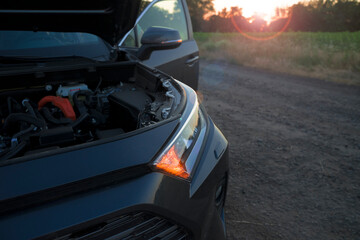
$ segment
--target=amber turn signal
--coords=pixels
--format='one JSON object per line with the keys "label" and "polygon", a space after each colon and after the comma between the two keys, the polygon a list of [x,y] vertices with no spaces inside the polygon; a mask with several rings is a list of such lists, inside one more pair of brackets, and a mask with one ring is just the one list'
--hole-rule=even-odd
{"label": "amber turn signal", "polygon": [[156,168],[157,168],[164,171],[176,176],[187,179],[190,175],[186,170],[186,166],[181,162],[181,158],[177,155],[175,148],[175,146],[172,146],[169,151],[165,154],[163,156],[160,161],[156,164]]}

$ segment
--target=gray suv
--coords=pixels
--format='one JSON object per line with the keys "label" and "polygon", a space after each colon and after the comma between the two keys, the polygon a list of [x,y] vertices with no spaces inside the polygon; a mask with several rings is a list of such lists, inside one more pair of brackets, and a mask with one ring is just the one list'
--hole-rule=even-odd
{"label": "gray suv", "polygon": [[103,0],[51,1],[3,0],[0,5],[0,239],[219,239],[226,239],[224,208],[228,178],[228,142],[212,121],[199,101],[196,93],[198,74],[198,49],[192,35],[190,19],[185,0],[142,1],[138,0]]}

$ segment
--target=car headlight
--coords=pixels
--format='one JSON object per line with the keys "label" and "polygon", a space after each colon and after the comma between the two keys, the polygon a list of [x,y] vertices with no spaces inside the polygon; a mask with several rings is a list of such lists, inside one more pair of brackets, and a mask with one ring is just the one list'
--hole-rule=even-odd
{"label": "car headlight", "polygon": [[196,163],[196,159],[200,151],[203,140],[205,135],[206,129],[206,122],[203,114],[200,108],[197,99],[189,116],[178,132],[170,143],[160,155],[153,163],[154,169],[183,179],[190,179],[192,171],[194,168]]}

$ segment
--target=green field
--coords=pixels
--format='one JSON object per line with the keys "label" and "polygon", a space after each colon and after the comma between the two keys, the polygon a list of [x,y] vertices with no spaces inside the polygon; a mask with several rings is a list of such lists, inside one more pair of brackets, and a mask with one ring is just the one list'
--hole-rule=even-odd
{"label": "green field", "polygon": [[[221,60],[240,65],[265,69],[278,72],[287,73],[349,84],[353,84],[360,85],[360,32],[324,33],[311,33],[289,32],[270,40],[262,41],[251,40],[238,33],[195,33],[195,38],[199,44],[201,58],[211,60]],[[269,33],[251,33],[251,35],[258,37],[265,37],[273,34]]]}

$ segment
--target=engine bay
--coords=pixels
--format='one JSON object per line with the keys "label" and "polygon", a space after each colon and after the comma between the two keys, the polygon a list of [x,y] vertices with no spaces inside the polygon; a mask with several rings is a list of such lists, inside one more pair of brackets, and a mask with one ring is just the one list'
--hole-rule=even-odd
{"label": "engine bay", "polygon": [[[0,90],[0,162],[14,158],[62,148],[79,144],[91,142],[117,136],[156,124],[171,117],[179,105],[181,96],[171,79],[159,73],[153,72],[143,66],[127,69],[119,69],[89,70],[85,77],[78,74],[61,74],[28,74],[27,78],[32,78],[32,84],[26,81],[26,86],[19,86],[16,81],[8,82],[10,89]],[[17,81],[19,76],[13,76]],[[86,77],[89,73],[91,77]]]}

